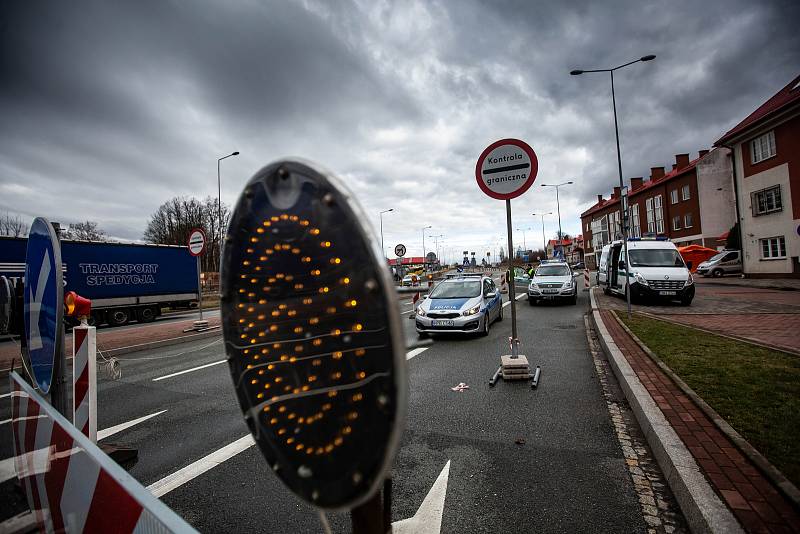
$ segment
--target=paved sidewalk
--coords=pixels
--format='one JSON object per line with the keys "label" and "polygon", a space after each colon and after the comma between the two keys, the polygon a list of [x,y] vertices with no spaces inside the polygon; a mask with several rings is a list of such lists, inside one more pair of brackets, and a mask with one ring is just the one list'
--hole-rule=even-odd
{"label": "paved sidewalk", "polygon": [[719,278],[707,278],[699,275],[695,275],[695,279],[698,284],[707,285],[740,286],[744,287],[773,289],[793,291],[800,291],[800,278],[782,278],[778,279],[760,278],[742,278],[738,276],[731,276]]}
{"label": "paved sidewalk", "polygon": [[[221,328],[202,333],[192,331],[184,333],[183,330],[191,327],[195,319],[189,319],[184,321],[177,321],[161,323],[157,322],[147,324],[116,328],[105,328],[97,330],[97,348],[104,353],[120,354],[143,349],[154,344],[172,344],[215,335],[221,335]],[[20,360],[20,354],[18,342],[7,341],[0,344],[0,372],[6,373],[13,359]],[[68,333],[65,337],[65,353],[69,359],[72,355],[72,335]],[[208,318],[209,326],[218,326],[220,322],[220,316]]]}
{"label": "paved sidewalk", "polygon": [[621,326],[610,310],[600,309],[600,315],[614,341],[658,407],[690,452],[714,490],[748,532],[800,532],[800,516],[787,499],[777,491],[770,481],[757,469],[694,403],[658,366],[639,346]]}

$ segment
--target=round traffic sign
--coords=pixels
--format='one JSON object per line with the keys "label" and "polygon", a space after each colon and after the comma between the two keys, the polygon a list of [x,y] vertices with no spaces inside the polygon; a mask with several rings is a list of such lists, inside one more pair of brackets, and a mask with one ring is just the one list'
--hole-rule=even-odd
{"label": "round traffic sign", "polygon": [[198,256],[204,253],[206,242],[206,238],[205,234],[203,230],[199,228],[194,228],[191,232],[189,237],[188,244],[189,251],[192,256]]}
{"label": "round traffic sign", "polygon": [[476,179],[479,186],[484,193],[493,198],[503,200],[511,199],[521,195],[531,187],[534,182],[538,172],[538,160],[534,151],[527,143],[517,139],[502,139],[491,144],[482,153],[478,159],[476,166]]}
{"label": "round traffic sign", "polygon": [[397,244],[394,250],[396,256],[399,257],[403,257],[406,253],[406,249],[405,245],[401,244]]}
{"label": "round traffic sign", "polygon": [[60,245],[55,231],[48,220],[38,216],[31,226],[27,242],[24,301],[25,332],[29,353],[23,358],[34,381],[42,393],[47,394],[51,387],[55,357],[61,351],[61,329],[63,317],[63,278]]}

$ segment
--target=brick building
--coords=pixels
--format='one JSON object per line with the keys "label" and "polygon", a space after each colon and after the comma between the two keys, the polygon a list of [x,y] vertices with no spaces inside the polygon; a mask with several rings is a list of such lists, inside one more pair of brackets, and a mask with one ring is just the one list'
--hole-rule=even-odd
{"label": "brick building", "polygon": [[[583,236],[577,236],[574,238],[565,238],[561,240],[561,245],[563,249],[564,259],[569,263],[573,264],[583,260],[584,248]],[[549,258],[554,258],[560,242],[556,239],[552,239],[547,242],[546,248],[547,256]]]}
{"label": "brick building", "polygon": [[[630,208],[630,235],[638,238],[645,234],[665,235],[678,246],[697,244],[712,248],[722,248],[719,237],[731,228],[735,222],[735,199],[733,190],[730,151],[725,148],[716,148],[710,151],[701,149],[697,158],[691,161],[688,154],[678,154],[669,173],[662,167],[653,167],[648,181],[641,177],[631,178],[626,192]],[[598,253],[603,245],[622,237],[622,212],[620,204],[622,193],[619,187],[614,187],[610,199],[605,199],[599,194],[597,203],[581,214],[581,224],[585,242],[585,257],[588,267],[595,268]]]}
{"label": "brick building", "polygon": [[734,178],[737,191],[745,275],[750,276],[800,276],[800,76],[798,76],[716,142],[715,146],[731,148],[734,152],[735,166]]}

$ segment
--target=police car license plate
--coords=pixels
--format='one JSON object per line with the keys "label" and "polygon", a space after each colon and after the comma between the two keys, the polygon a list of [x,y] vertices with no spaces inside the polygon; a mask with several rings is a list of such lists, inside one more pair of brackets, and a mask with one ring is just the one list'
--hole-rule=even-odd
{"label": "police car license plate", "polygon": [[542,289],[542,293],[547,294],[554,294],[558,292],[558,289]]}
{"label": "police car license plate", "polygon": [[454,326],[454,321],[452,320],[432,320],[431,323],[432,326]]}
{"label": "police car license plate", "polygon": [[673,296],[677,295],[677,292],[675,291],[659,291],[659,295],[666,296]]}

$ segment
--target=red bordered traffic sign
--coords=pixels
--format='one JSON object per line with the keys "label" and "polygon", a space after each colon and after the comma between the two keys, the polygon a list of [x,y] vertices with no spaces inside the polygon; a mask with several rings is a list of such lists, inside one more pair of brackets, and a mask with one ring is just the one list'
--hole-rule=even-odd
{"label": "red bordered traffic sign", "polygon": [[188,247],[189,251],[192,256],[198,256],[204,253],[206,243],[206,238],[205,234],[203,230],[199,228],[195,228],[191,231],[188,242]]}
{"label": "red bordered traffic sign", "polygon": [[475,172],[478,185],[485,194],[495,199],[506,200],[520,196],[532,186],[538,173],[538,160],[534,151],[526,142],[516,139],[502,139],[491,144],[484,150],[478,159]]}

